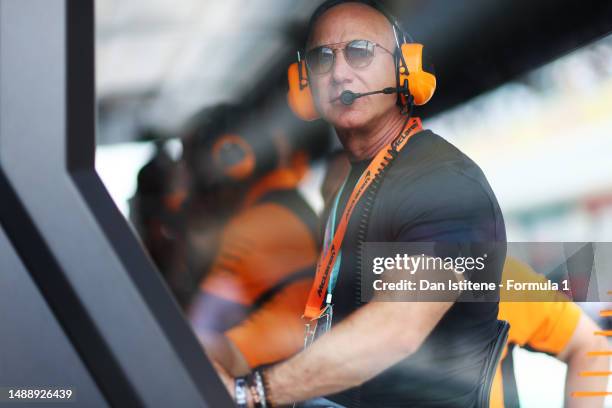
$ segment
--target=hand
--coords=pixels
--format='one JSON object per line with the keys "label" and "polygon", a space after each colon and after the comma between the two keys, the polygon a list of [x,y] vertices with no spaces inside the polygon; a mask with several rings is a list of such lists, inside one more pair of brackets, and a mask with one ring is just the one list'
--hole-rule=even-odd
{"label": "hand", "polygon": [[[234,402],[236,401],[235,388],[235,379],[231,376],[228,373],[222,366],[213,359],[210,359],[214,367],[226,388],[231,398]],[[247,394],[247,405],[249,408],[253,408],[254,404],[252,396],[248,391]]]}

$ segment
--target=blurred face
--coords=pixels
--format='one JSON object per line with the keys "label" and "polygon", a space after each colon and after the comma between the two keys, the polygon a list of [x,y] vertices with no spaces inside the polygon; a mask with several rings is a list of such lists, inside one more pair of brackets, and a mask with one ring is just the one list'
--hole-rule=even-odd
{"label": "blurred face", "polygon": [[[310,34],[307,51],[326,45],[333,49],[334,62],[329,71],[322,73],[309,72],[309,78],[315,102],[321,115],[337,129],[358,129],[370,126],[390,113],[397,111],[395,94],[386,95],[380,94],[363,97],[355,100],[352,105],[344,105],[338,98],[343,91],[364,92],[379,90],[386,87],[395,86],[395,65],[392,53],[395,48],[395,41],[391,25],[383,14],[368,6],[357,3],[347,3],[332,8],[319,17]],[[342,49],[353,40],[368,40],[379,45],[374,47],[374,55],[369,64],[363,67],[356,67],[349,64]]]}

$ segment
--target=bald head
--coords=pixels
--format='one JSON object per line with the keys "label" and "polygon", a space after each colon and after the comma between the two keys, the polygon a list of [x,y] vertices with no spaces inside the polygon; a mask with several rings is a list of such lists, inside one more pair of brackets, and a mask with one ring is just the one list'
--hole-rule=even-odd
{"label": "bald head", "polygon": [[[334,6],[324,11],[319,15],[314,17],[314,21],[311,21],[310,28],[306,45],[306,49],[310,49],[325,44],[330,44],[348,41],[358,38],[368,39],[378,43],[390,50],[394,49],[396,42],[393,27],[385,15],[380,11],[371,6],[357,2],[346,2]],[[346,36],[336,41],[330,41],[334,33],[336,38],[342,34],[337,31],[343,31]],[[363,33],[362,37],[344,38],[348,35],[357,35]],[[334,30],[335,26],[340,26],[343,30]]]}

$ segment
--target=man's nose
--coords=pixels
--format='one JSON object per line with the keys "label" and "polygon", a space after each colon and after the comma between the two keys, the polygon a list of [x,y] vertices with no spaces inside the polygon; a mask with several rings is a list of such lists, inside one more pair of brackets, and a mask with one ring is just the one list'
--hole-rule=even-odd
{"label": "man's nose", "polygon": [[353,72],[352,69],[345,59],[345,55],[342,51],[338,50],[336,53],[334,60],[334,63],[332,67],[332,79],[333,83],[340,84],[350,82],[352,81]]}

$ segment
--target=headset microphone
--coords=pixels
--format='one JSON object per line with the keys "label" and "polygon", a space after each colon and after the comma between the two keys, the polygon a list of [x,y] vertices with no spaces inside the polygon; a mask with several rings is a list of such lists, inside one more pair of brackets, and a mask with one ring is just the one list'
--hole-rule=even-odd
{"label": "headset microphone", "polygon": [[351,105],[358,98],[370,95],[382,93],[383,94],[392,94],[399,91],[403,91],[406,89],[403,87],[398,88],[394,87],[388,87],[381,90],[362,93],[356,93],[349,90],[343,91],[340,96],[334,99],[334,101],[339,99],[344,105]]}

